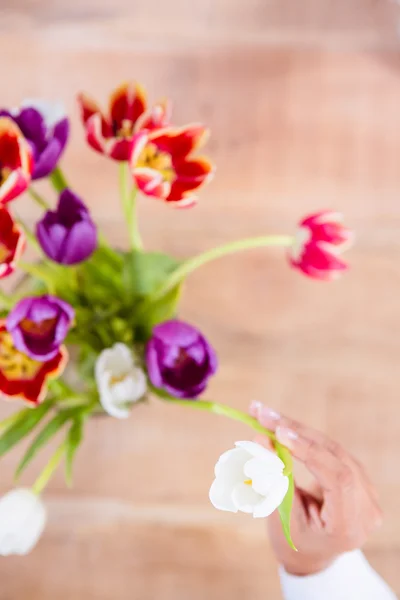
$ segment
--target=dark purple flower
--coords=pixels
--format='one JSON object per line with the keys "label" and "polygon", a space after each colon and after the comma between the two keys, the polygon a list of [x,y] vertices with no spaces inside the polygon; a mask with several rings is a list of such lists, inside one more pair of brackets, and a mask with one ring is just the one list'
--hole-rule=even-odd
{"label": "dark purple flower", "polygon": [[42,362],[48,361],[56,356],[74,318],[74,310],[68,303],[54,296],[46,295],[39,297],[28,297],[18,302],[9,314],[6,320],[6,328],[11,334],[15,347],[21,352],[35,360]]}
{"label": "dark purple flower", "polygon": [[215,351],[197,329],[186,323],[176,320],[170,320],[155,327],[151,338],[147,344],[146,351],[146,362],[150,381],[155,387],[164,389],[173,396],[180,398],[195,398],[201,394],[206,387],[208,380],[216,371],[218,365]]}
{"label": "dark purple flower", "polygon": [[42,248],[48,257],[60,264],[70,265],[79,263],[85,260],[93,253],[97,246],[97,233],[96,226],[92,220],[86,207],[79,197],[72,193],[68,188],[61,192],[56,210],[46,212],[42,220],[37,223],[36,234]]}
{"label": "dark purple flower", "polygon": [[40,100],[26,101],[19,109],[5,110],[0,110],[0,116],[7,116],[13,119],[19,127],[32,148],[34,163],[34,168],[32,178],[37,179],[48,176],[55,168],[66,145],[69,133],[69,122],[62,106],[58,104],[54,104]]}

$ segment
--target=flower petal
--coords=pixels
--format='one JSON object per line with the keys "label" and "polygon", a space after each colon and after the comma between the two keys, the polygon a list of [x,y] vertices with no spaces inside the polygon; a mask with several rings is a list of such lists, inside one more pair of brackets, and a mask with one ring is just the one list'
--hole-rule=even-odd
{"label": "flower petal", "polygon": [[289,485],[289,481],[288,477],[282,475],[279,481],[276,482],[267,497],[263,500],[254,508],[253,517],[256,518],[262,518],[267,517],[275,511],[280,505],[285,497],[288,490]]}
{"label": "flower petal", "polygon": [[282,460],[275,454],[260,444],[250,441],[239,441],[234,443],[236,447],[242,448],[248,452],[251,456],[262,459],[266,460],[270,464],[274,463],[277,465],[277,469],[283,470],[285,466]]}
{"label": "flower petal", "polygon": [[222,477],[233,486],[244,479],[244,467],[249,458],[249,454],[241,448],[233,448],[223,453],[219,459],[215,466],[215,478]]}
{"label": "flower petal", "polygon": [[128,121],[133,124],[134,124],[143,113],[145,111],[147,103],[145,90],[141,85],[130,82],[125,82],[114,91],[110,98],[109,110],[112,124],[113,124],[114,131],[120,129],[122,126],[124,121]]}
{"label": "flower petal", "polygon": [[232,498],[233,502],[239,511],[252,514],[255,506],[262,501],[262,496],[255,491],[252,486],[244,483],[245,482],[239,482],[234,488],[232,494]]}
{"label": "flower petal", "polygon": [[[280,465],[276,465],[275,461],[270,462],[263,458],[254,458],[248,461],[244,467],[244,472],[247,478],[251,479],[253,488],[260,494],[266,497],[278,482],[282,476],[282,470]],[[275,456],[272,452],[273,457]]]}
{"label": "flower petal", "polygon": [[100,153],[105,153],[105,138],[103,134],[102,127],[102,118],[99,113],[95,113],[87,120],[86,125],[86,138],[88,143],[92,148]]}
{"label": "flower petal", "polygon": [[209,498],[214,507],[220,510],[229,512],[238,513],[238,508],[234,503],[232,499],[231,494],[232,490],[228,487],[222,479],[215,479],[210,488],[209,493]]}
{"label": "flower petal", "polygon": [[86,126],[89,120],[93,115],[98,114],[100,118],[102,137],[109,137],[113,135],[111,127],[103,113],[99,105],[90,97],[84,93],[80,93],[77,98],[80,110],[82,120],[85,126]]}
{"label": "flower petal", "polygon": [[175,160],[186,157],[194,151],[205,144],[209,136],[209,130],[200,124],[191,124],[180,128],[176,128],[170,127],[163,130],[156,130],[150,134],[150,140],[161,150],[168,152],[173,156]]}
{"label": "flower petal", "polygon": [[51,138],[47,145],[35,162],[32,177],[32,179],[37,179],[48,176],[55,168],[63,150],[63,148],[60,143],[56,138]]}
{"label": "flower petal", "polygon": [[142,167],[140,168],[135,168],[133,172],[134,178],[137,186],[144,194],[163,199],[167,198],[170,192],[171,186],[169,182],[163,180],[163,176],[160,172],[150,168]]}

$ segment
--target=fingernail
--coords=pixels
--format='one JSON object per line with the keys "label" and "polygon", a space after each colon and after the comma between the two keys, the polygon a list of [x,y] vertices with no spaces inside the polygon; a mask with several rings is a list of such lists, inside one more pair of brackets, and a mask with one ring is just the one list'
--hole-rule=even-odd
{"label": "fingernail", "polygon": [[284,427],[278,427],[276,430],[276,437],[278,441],[284,445],[288,446],[290,448],[293,441],[297,440],[299,436],[298,435],[294,430]]}
{"label": "fingernail", "polygon": [[268,407],[262,407],[260,415],[260,417],[267,419],[272,419],[270,420],[278,421],[281,417],[280,413]]}
{"label": "fingernail", "polygon": [[254,400],[253,400],[250,405],[249,410],[250,415],[256,418],[258,418],[263,407],[263,405],[260,401]]}

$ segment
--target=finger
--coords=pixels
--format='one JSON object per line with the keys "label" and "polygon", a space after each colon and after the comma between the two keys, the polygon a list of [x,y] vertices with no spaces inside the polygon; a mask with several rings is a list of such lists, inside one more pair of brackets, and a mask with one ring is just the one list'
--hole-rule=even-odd
{"label": "finger", "polygon": [[267,449],[271,451],[275,451],[272,440],[269,438],[265,436],[260,435],[256,435],[254,439],[255,442],[263,446]]}
{"label": "finger", "polygon": [[276,429],[276,434],[277,440],[291,451],[294,457],[301,461],[314,476],[320,484],[324,490],[337,494],[345,492],[354,485],[355,477],[354,473],[351,467],[340,459],[334,454],[322,443],[307,435],[307,432],[302,427],[298,427],[295,422],[291,422],[291,427],[279,425]]}

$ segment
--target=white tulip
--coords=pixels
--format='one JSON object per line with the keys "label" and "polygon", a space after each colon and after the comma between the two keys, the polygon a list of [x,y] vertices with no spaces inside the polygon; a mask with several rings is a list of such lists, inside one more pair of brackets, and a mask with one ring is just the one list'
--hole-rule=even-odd
{"label": "white tulip", "polygon": [[95,370],[96,381],[100,397],[100,401],[105,411],[111,416],[122,419],[128,417],[130,413],[130,405],[138,400],[146,393],[147,387],[147,383],[145,374],[143,370],[135,364],[132,352],[124,343],[117,343],[112,347],[102,351],[97,360]]}
{"label": "white tulip", "polygon": [[19,555],[24,555],[29,553],[37,543],[44,529],[46,522],[46,509],[40,498],[29,489],[18,488],[9,492],[0,499],[0,556]]}
{"label": "white tulip", "polygon": [[282,502],[288,490],[289,481],[287,476],[283,475],[284,463],[276,454],[257,443],[248,441],[240,441],[235,444],[236,448],[230,450],[221,455],[215,467],[215,479],[210,489],[209,495],[211,502],[217,509],[232,512],[241,512],[253,514],[253,518],[261,518],[269,516]]}

